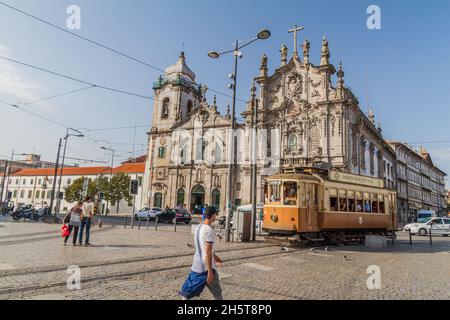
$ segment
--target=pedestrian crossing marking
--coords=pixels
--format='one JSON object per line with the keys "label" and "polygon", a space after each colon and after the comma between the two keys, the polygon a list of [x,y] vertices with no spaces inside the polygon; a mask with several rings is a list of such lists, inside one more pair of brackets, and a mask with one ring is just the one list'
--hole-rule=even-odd
{"label": "pedestrian crossing marking", "polygon": [[244,266],[255,269],[267,272],[270,271],[274,270],[275,269],[267,266],[266,266],[254,263],[245,263]]}

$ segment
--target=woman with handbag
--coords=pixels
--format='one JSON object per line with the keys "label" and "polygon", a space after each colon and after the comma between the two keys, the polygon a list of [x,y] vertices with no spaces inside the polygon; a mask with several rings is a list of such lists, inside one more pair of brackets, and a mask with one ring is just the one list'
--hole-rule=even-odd
{"label": "woman with handbag", "polygon": [[65,238],[63,243],[65,246],[72,232],[72,230],[74,231],[73,240],[73,246],[76,246],[76,242],[79,229],[83,216],[82,209],[83,203],[81,202],[77,202],[77,204],[70,211],[66,216],[64,219],[64,224],[68,223],[69,233]]}

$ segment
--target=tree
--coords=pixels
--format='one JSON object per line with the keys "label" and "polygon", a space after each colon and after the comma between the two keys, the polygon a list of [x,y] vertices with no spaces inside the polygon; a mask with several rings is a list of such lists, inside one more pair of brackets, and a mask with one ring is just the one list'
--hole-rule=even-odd
{"label": "tree", "polygon": [[109,193],[109,183],[108,178],[102,175],[100,175],[100,176],[90,183],[88,187],[88,195],[93,199],[98,196],[100,192],[104,192],[104,199],[106,200],[110,200]]}
{"label": "tree", "polygon": [[123,173],[118,173],[112,177],[109,190],[109,194],[111,205],[117,205],[116,213],[118,214],[120,201],[124,199],[130,203],[133,197],[129,194],[129,190],[131,178],[127,175]]}
{"label": "tree", "polygon": [[65,199],[66,201],[71,203],[72,202],[82,201],[83,199],[83,193],[84,177],[81,177],[81,178],[74,180],[72,184],[66,187],[65,188]]}

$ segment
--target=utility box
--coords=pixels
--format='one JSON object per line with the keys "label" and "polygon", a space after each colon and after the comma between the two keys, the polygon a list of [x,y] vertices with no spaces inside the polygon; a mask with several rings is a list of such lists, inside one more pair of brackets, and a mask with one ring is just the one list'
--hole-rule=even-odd
{"label": "utility box", "polygon": [[234,237],[236,241],[238,241],[247,242],[251,240],[252,220],[252,212],[238,210],[238,211],[234,213],[233,218],[233,228],[235,228],[234,233]]}

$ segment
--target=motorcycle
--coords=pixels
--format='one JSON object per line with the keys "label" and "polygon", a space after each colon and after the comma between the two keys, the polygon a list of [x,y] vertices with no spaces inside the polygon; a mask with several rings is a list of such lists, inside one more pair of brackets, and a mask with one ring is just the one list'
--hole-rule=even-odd
{"label": "motorcycle", "polygon": [[37,212],[31,205],[28,205],[20,208],[12,214],[12,216],[13,220],[17,221],[21,219],[22,217],[25,221],[25,219],[35,220],[33,221],[39,221],[40,217]]}
{"label": "motorcycle", "polygon": [[41,208],[37,210],[37,215],[38,213],[39,217],[43,217],[44,216],[49,215],[49,208],[47,207],[43,208]]}

